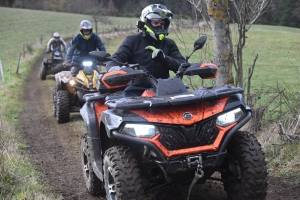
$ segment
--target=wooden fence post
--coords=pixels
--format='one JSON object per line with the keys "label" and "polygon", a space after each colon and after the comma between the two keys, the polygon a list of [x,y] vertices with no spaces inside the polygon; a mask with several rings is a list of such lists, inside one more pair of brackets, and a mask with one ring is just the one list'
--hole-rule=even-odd
{"label": "wooden fence post", "polygon": [[23,58],[25,58],[25,44],[22,45],[23,53]]}
{"label": "wooden fence post", "polygon": [[18,63],[16,71],[16,74],[20,73],[19,72],[20,63],[21,55],[21,51],[19,55]]}
{"label": "wooden fence post", "polygon": [[4,76],[2,64],[1,59],[0,61],[0,72],[2,79],[2,84],[4,84]]}

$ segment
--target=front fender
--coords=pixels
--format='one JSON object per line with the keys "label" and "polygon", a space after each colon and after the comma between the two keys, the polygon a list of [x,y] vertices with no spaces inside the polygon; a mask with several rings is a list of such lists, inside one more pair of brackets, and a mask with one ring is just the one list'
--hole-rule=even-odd
{"label": "front fender", "polygon": [[102,150],[101,141],[99,135],[99,127],[98,127],[96,115],[94,111],[94,102],[88,102],[90,103],[85,103],[83,107],[80,109],[80,113],[82,117],[86,124],[87,136],[88,150],[90,161],[92,164],[93,169],[98,178],[102,181],[103,181],[103,174],[102,161],[103,161],[102,157],[102,153],[101,148]]}

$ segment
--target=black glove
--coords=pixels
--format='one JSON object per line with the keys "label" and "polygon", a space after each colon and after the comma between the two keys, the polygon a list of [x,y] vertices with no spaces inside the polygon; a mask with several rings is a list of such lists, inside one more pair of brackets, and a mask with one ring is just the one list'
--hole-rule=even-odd
{"label": "black glove", "polygon": [[190,64],[188,63],[182,63],[179,67],[177,73],[176,71],[176,75],[181,75],[185,72],[188,67],[190,67]]}
{"label": "black glove", "polygon": [[72,64],[70,60],[66,60],[63,64],[64,68],[66,69],[70,69],[72,66]]}
{"label": "black glove", "polygon": [[50,53],[51,51],[52,50],[48,49],[47,48],[46,53]]}

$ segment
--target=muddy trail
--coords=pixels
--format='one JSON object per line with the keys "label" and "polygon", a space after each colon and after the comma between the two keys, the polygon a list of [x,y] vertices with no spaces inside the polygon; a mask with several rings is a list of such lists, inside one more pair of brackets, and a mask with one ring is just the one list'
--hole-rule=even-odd
{"label": "muddy trail", "polygon": [[[106,199],[105,196],[93,197],[87,193],[82,173],[80,155],[80,141],[81,137],[85,132],[85,125],[79,113],[75,113],[71,115],[71,122],[63,124],[58,124],[52,113],[52,89],[55,85],[54,76],[48,76],[45,81],[39,80],[39,71],[43,58],[49,55],[42,55],[35,63],[24,85],[24,92],[23,97],[25,104],[22,112],[19,118],[24,139],[28,145],[27,152],[33,158],[32,162],[34,167],[43,174],[42,179],[42,183],[49,186],[53,193],[60,195],[67,200],[81,199],[98,200]],[[285,199],[300,199],[299,195],[300,185],[290,179],[284,179],[271,176],[269,178],[269,188],[267,200]],[[191,200],[199,199],[203,200],[207,199],[219,200],[223,200],[227,199],[221,183],[215,182],[208,182],[204,185],[198,185],[194,187],[191,196]],[[148,195],[147,200],[152,200],[185,199],[188,191],[188,187],[176,188],[168,186]]]}

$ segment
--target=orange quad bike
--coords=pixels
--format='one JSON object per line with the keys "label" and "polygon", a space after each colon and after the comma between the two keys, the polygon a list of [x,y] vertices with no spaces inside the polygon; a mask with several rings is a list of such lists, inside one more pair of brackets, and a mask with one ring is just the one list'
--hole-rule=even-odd
{"label": "orange quad bike", "polygon": [[[268,177],[265,157],[260,143],[253,134],[239,130],[251,119],[251,109],[245,104],[242,94],[244,89],[227,85],[211,87],[203,87],[193,91],[189,91],[182,81],[182,76],[197,76],[203,79],[217,77],[217,67],[211,63],[188,63],[188,59],[192,54],[186,58],[186,63],[182,63],[175,77],[166,79],[156,79],[147,72],[142,66],[136,65],[123,64],[120,71],[106,73],[101,75],[97,86],[98,92],[84,96],[86,102],[80,112],[86,124],[87,132],[81,139],[81,156],[83,172],[88,192],[92,195],[106,194],[106,199],[145,199],[148,193],[169,184],[178,185],[189,185],[189,190],[186,194],[188,200],[191,191],[195,184],[203,184],[209,179],[221,181],[229,199],[265,199],[268,187]],[[146,78],[153,87],[144,91],[143,96],[127,97],[117,90],[124,90],[129,80]],[[100,52],[89,53],[101,63],[112,59],[108,53]],[[202,36],[195,42],[193,52],[203,47],[207,36]],[[221,176],[214,176],[215,172]]]}

